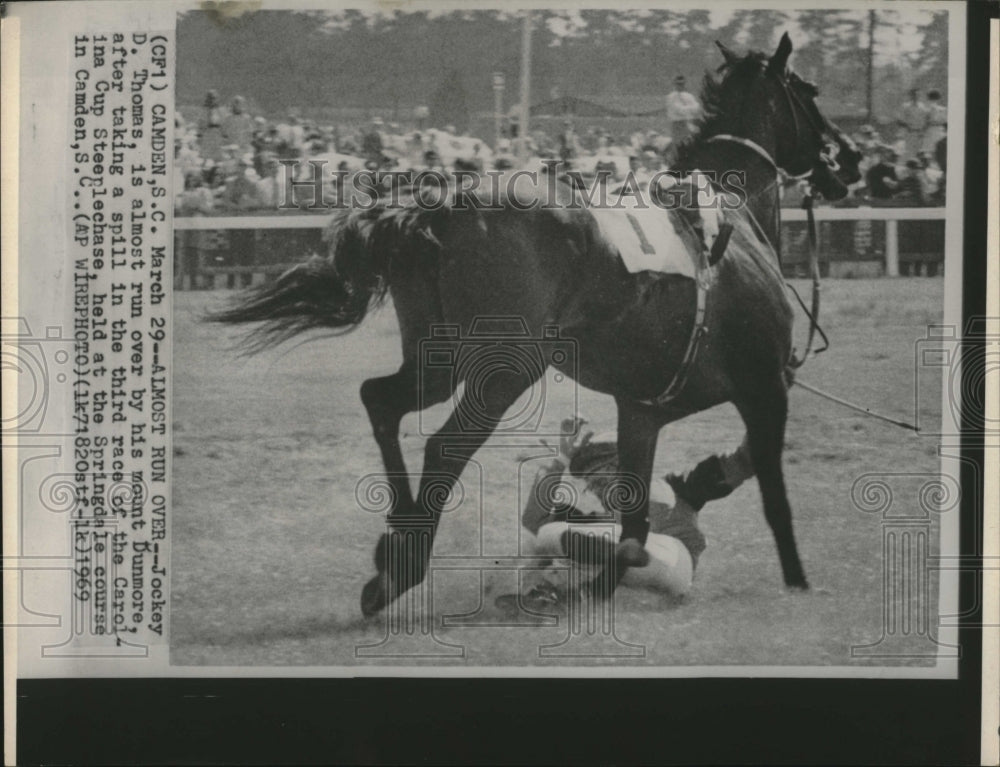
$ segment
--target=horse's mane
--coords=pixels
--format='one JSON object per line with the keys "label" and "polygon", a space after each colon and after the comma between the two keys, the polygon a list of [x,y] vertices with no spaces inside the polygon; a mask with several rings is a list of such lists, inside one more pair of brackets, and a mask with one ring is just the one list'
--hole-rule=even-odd
{"label": "horse's mane", "polygon": [[681,167],[694,150],[700,146],[704,139],[716,134],[726,132],[736,118],[734,111],[742,107],[744,100],[733,100],[731,93],[746,93],[751,81],[758,76],[768,60],[768,55],[759,51],[751,51],[743,56],[728,61],[719,67],[716,75],[710,72],[705,74],[700,95],[703,109],[702,116],[696,121],[693,135],[684,140],[678,147],[678,163]]}

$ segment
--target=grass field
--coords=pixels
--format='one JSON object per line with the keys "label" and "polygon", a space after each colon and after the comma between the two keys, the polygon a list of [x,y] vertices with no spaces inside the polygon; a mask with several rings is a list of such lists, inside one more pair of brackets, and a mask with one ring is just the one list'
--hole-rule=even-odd
{"label": "grass field", "polygon": [[[872,665],[873,661],[851,659],[850,646],[877,641],[883,631],[882,517],[859,510],[851,501],[852,483],[868,472],[938,473],[937,441],[861,416],[794,387],[784,464],[800,550],[813,590],[804,594],[785,593],[772,537],[764,519],[755,480],[703,510],[700,523],[709,540],[691,593],[683,601],[621,588],[616,596],[616,637],[644,647],[643,655],[626,660],[540,658],[538,646],[557,644],[568,635],[564,618],[545,624],[442,626],[442,616],[472,613],[481,624],[505,622],[493,598],[514,588],[515,572],[484,573],[482,605],[478,571],[435,572],[430,610],[437,641],[466,648],[460,659],[358,659],[356,647],[377,644],[386,633],[385,619],[362,620],[358,605],[360,588],[373,573],[370,553],[384,525],[383,517],[359,509],[354,493],[358,478],[383,468],[357,390],[364,379],[394,371],[401,358],[394,314],[384,308],[353,333],[243,360],[229,349],[237,333],[199,322],[200,313],[224,299],[223,292],[177,292],[174,313],[174,431],[171,650],[174,664],[267,665],[443,664],[447,665],[632,664],[659,666],[726,665]],[[873,409],[909,421],[914,415],[914,345],[942,315],[943,283],[938,279],[828,280],[824,285],[823,321],[833,347],[802,369],[801,378]],[[464,499],[443,519],[435,547],[436,555],[512,556],[518,552],[519,468],[538,442],[527,438],[490,441],[463,476]],[[733,407],[722,406],[662,430],[655,471],[686,469],[710,453],[737,445],[743,428]],[[403,446],[411,470],[422,464],[423,432],[443,422],[448,410],[440,406],[405,420]],[[579,407],[597,431],[615,428],[615,412],[611,398],[580,390]],[[545,396],[543,424],[552,429],[573,409],[573,389],[552,380]],[[921,423],[939,422],[941,377],[923,377]],[[406,648],[443,645],[418,635]]]}

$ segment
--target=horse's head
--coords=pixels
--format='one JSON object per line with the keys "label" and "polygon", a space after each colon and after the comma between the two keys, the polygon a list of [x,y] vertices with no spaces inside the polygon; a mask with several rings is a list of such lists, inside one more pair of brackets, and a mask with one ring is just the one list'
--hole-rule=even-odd
{"label": "horse's head", "polygon": [[774,163],[792,177],[808,177],[824,197],[831,200],[842,199],[847,193],[847,185],[860,180],[859,165],[861,154],[851,139],[821,113],[815,102],[819,92],[815,85],[803,79],[788,68],[788,60],[793,47],[789,37],[785,32],[775,53],[768,58],[756,53],[741,58],[719,43],[719,47],[726,59],[726,67],[731,71],[754,67],[748,79],[740,78],[741,104],[760,104],[764,109],[741,115],[741,121],[748,129],[769,132],[773,137]]}

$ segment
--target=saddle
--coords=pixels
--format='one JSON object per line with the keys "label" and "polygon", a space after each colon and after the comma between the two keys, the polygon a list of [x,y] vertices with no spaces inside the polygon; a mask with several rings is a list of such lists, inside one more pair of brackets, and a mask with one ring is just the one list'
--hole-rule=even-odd
{"label": "saddle", "polygon": [[685,179],[665,177],[660,185],[651,189],[631,181],[609,187],[606,197],[607,205],[596,205],[589,208],[606,240],[618,253],[627,270],[631,272],[649,271],[698,279],[723,256],[732,227],[725,220],[720,198],[708,184],[702,183],[693,174]]}

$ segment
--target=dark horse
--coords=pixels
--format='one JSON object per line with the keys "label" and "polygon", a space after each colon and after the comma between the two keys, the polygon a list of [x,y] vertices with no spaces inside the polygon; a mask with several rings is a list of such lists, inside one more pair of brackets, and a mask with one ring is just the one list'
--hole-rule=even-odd
{"label": "dark horse", "polygon": [[[663,425],[727,401],[735,404],[747,428],[747,448],[760,485],[765,515],[775,538],[785,583],[790,587],[809,588],[796,547],[782,470],[793,318],[775,249],[779,241],[778,172],[805,177],[828,199],[840,199],[857,176],[859,155],[851,142],[816,109],[816,89],[786,68],[792,46],[786,34],[772,57],[754,52],[740,57],[719,45],[726,59],[718,78],[706,77],[703,95],[706,112],[699,134],[682,146],[674,170],[744,171],[746,205],[724,215],[734,228],[724,256],[712,269],[713,286],[704,319],[706,331],[681,392],[664,404],[652,404],[674,379],[685,357],[696,315],[696,282],[683,276],[627,271],[585,206],[519,208],[508,201],[489,209],[447,204],[431,209],[414,205],[336,211],[330,226],[330,255],[300,265],[211,318],[228,323],[265,322],[254,332],[258,347],[280,342],[309,328],[352,329],[389,292],[400,324],[404,361],[397,373],[365,381],[360,388],[393,493],[388,529],[374,550],[377,573],[364,587],[360,604],[365,615],[374,614],[425,577],[435,531],[448,495],[468,462],[519,397],[552,365],[591,389],[615,396],[618,413],[619,472],[637,481],[614,555],[611,579],[646,560],[648,492],[658,434]],[[532,338],[541,339],[547,327],[576,342],[576,360],[552,353],[536,365],[498,365],[469,381],[443,429],[428,439],[419,489],[414,498],[400,449],[399,428],[403,415],[447,400],[463,380],[454,368],[422,365],[420,345],[445,323],[467,338],[481,317],[515,317]],[[568,202],[572,187],[560,184],[559,194]]]}

